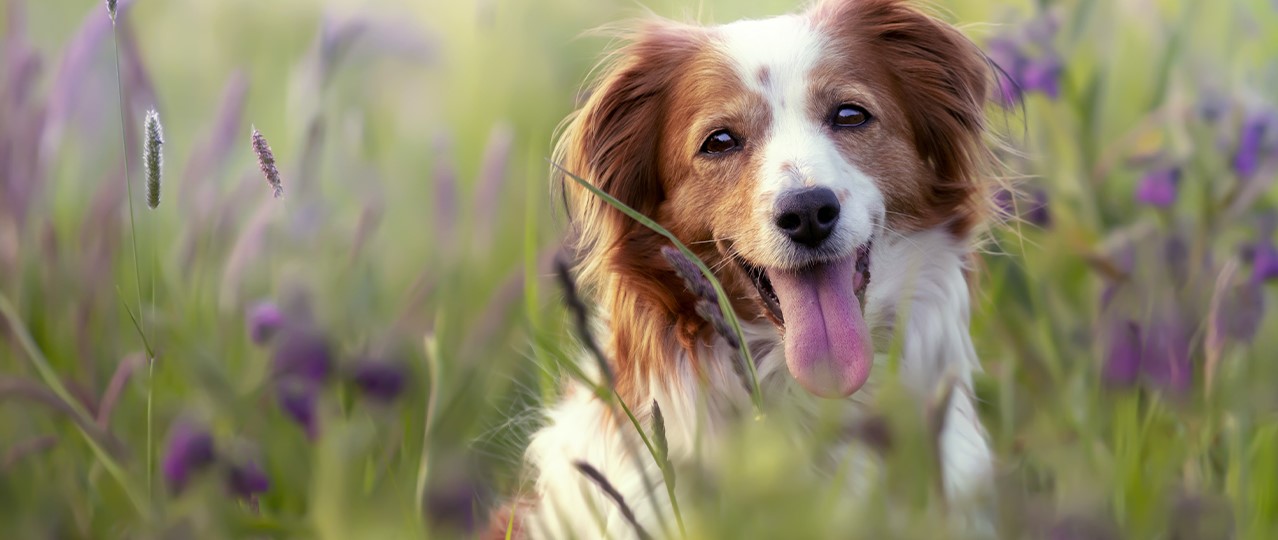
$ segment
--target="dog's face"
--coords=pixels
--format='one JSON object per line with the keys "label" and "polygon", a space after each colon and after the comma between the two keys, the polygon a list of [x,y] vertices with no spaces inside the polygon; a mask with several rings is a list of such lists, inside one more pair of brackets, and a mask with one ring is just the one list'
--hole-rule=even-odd
{"label": "dog's face", "polygon": [[[710,27],[651,22],[620,55],[617,66],[605,77],[560,144],[560,160],[607,191],[657,220],[714,267],[743,319],[766,317],[782,329],[789,371],[806,389],[821,396],[846,396],[856,391],[867,379],[874,352],[862,311],[866,288],[871,285],[869,248],[876,237],[945,225],[960,236],[972,227],[980,191],[972,178],[982,154],[983,105],[987,95],[988,67],[979,51],[956,31],[894,0],[830,0],[803,14]],[[638,296],[623,303],[626,310],[667,312],[671,318],[681,318],[679,281],[651,265],[658,240],[598,202],[574,193],[574,217],[587,257],[585,270],[611,274]]]}

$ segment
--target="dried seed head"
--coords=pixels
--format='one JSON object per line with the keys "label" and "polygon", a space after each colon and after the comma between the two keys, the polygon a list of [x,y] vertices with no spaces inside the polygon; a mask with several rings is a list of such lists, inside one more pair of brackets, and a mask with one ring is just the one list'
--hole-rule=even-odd
{"label": "dried seed head", "polygon": [[161,183],[163,160],[162,147],[164,143],[162,127],[159,120],[158,113],[153,109],[147,112],[144,125],[146,139],[143,151],[143,161],[146,172],[146,198],[148,207],[155,210],[160,203]]}
{"label": "dried seed head", "polygon": [[106,4],[111,21],[114,23],[116,19],[117,5],[117,0],[106,0]]}
{"label": "dried seed head", "polygon": [[564,301],[574,317],[579,337],[588,350],[595,358],[606,383],[609,388],[615,388],[615,376],[609,364],[606,356],[595,340],[590,328],[588,310],[578,293],[576,284],[571,274],[571,266],[562,253],[555,260],[556,275],[564,294]]}
{"label": "dried seed head", "polygon": [[283,194],[282,184],[279,173],[275,164],[275,158],[268,143],[259,131],[254,126],[252,129],[252,145],[254,152],[257,156],[261,170],[265,178],[273,189],[273,194],[275,198],[281,198]]}
{"label": "dried seed head", "polygon": [[573,463],[577,470],[596,484],[616,505],[624,518],[629,522],[637,536],[642,540],[651,540],[652,536],[646,531],[638,521],[633,511],[626,501],[623,496],[603,474],[590,464],[583,461],[578,460]]}
{"label": "dried seed head", "polygon": [[717,292],[709,281],[701,272],[697,265],[679,250],[671,246],[664,246],[661,250],[663,255],[674,270],[683,279],[688,290],[698,297],[695,306],[697,314],[710,323],[716,332],[734,349],[739,349],[741,345],[735,330],[727,321],[719,305]]}
{"label": "dried seed head", "polygon": [[664,257],[675,271],[684,281],[689,291],[701,298],[716,304],[718,303],[718,298],[714,288],[701,272],[697,265],[679,250],[671,246],[663,246],[661,250]]}

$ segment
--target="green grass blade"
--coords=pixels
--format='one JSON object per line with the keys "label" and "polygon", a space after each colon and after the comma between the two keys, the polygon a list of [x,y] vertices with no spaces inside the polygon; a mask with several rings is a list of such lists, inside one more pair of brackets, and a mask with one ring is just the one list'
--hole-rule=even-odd
{"label": "green grass blade", "polygon": [[729,297],[719,281],[702,260],[698,257],[671,233],[651,219],[585,180],[552,161],[552,166],[607,203],[641,224],[666,238],[690,260],[694,262],[717,292],[720,308],[736,334],[741,345],[742,360],[750,377],[752,398],[756,414],[761,416],[763,411],[762,395],[754,360],[739,320],[728,299]]}
{"label": "green grass blade", "polygon": [[38,347],[10,300],[0,292],[0,312],[7,322],[11,332],[17,339],[20,345],[45,383],[68,407],[78,417],[77,428],[106,470],[120,485],[141,516],[149,516],[148,506],[129,480],[123,469],[115,460],[83,426],[95,424],[93,418],[83,406],[70,393]]}

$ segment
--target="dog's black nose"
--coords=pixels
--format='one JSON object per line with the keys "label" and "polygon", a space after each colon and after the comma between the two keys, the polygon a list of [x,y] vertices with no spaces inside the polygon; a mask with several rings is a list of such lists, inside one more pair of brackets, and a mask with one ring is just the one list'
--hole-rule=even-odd
{"label": "dog's black nose", "polygon": [[817,247],[830,236],[836,226],[840,211],[840,204],[834,192],[828,188],[818,187],[790,191],[781,196],[777,204],[775,225],[795,242],[813,248]]}

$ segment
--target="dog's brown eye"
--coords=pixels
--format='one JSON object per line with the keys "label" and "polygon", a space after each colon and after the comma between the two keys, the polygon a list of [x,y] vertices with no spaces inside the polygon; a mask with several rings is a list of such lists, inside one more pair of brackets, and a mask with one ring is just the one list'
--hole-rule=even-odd
{"label": "dog's brown eye", "polygon": [[704,141],[700,151],[705,154],[720,154],[738,148],[738,143],[731,133],[725,129],[721,129],[714,132]]}
{"label": "dog's brown eye", "polygon": [[835,111],[832,120],[834,127],[858,127],[867,123],[871,118],[869,113],[863,108],[859,106],[849,104],[845,104],[839,106]]}

